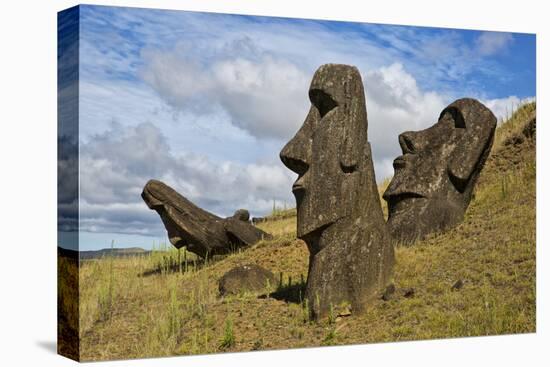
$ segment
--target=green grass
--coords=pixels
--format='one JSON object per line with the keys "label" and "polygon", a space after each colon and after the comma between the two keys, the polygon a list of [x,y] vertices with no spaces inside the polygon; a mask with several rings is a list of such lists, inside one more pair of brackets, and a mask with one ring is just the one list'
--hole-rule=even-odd
{"label": "green grass", "polygon": [[[522,108],[498,128],[492,153],[482,173],[471,204],[461,225],[441,235],[433,236],[410,247],[397,247],[394,280],[396,291],[388,301],[375,300],[363,314],[340,318],[335,310],[327,320],[311,323],[305,302],[300,302],[300,286],[307,275],[308,253],[305,243],[296,239],[296,217],[285,212],[257,226],[274,235],[274,240],[260,242],[244,251],[210,259],[207,264],[198,261],[194,255],[162,244],[152,254],[82,262],[80,270],[80,316],[81,356],[83,360],[96,360],[189,354],[302,347],[534,332],[536,327],[535,308],[536,291],[535,272],[535,191],[536,171],[534,143],[526,141],[520,145],[506,144],[512,137],[520,133],[526,120],[535,108],[534,104]],[[282,279],[259,294],[249,293],[227,297],[218,296],[217,280],[233,266],[252,262],[268,269]],[[289,303],[269,293],[273,290],[293,294],[298,301]],[[106,291],[111,300],[109,308],[98,301]],[[414,297],[403,297],[403,290],[414,288]],[[463,280],[463,287],[454,291],[451,286],[458,280]],[[108,309],[109,318],[102,317]]]}
{"label": "green grass", "polygon": [[225,325],[224,334],[223,338],[220,343],[220,349],[227,349],[232,347],[235,343],[235,337],[233,331],[233,324],[231,319],[226,319]]}

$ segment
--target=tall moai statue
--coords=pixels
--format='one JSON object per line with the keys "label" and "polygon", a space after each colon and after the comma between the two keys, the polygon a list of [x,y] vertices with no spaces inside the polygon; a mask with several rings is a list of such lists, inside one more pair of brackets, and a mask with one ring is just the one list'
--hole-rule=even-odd
{"label": "tall moai statue", "polygon": [[299,175],[292,188],[297,204],[297,236],[306,242],[310,253],[308,274],[305,294],[313,318],[323,317],[333,307],[350,304],[354,313],[359,312],[390,281],[394,263],[393,247],[385,223],[376,184],[371,151],[367,133],[368,124],[363,85],[359,71],[353,66],[333,64],[327,64],[320,67],[314,74],[309,91],[311,107],[302,127],[281,151],[280,158],[287,167]]}
{"label": "tall moai statue", "polygon": [[403,154],[395,159],[393,163],[395,172],[393,178],[383,196],[387,202],[389,211],[388,224],[391,235],[399,243],[409,245],[431,233],[444,231],[457,225],[463,221],[465,212],[470,203],[474,187],[492,146],[496,124],[496,119],[492,112],[477,100],[466,98],[454,101],[442,111],[437,122],[429,128],[421,131],[403,133],[398,137]]}

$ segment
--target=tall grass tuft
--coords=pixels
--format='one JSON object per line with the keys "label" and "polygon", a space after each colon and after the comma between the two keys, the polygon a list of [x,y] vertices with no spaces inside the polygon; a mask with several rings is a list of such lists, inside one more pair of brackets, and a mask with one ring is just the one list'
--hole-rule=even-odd
{"label": "tall grass tuft", "polygon": [[235,345],[235,338],[233,330],[233,325],[232,321],[229,317],[227,320],[226,318],[224,333],[223,337],[220,343],[220,349],[227,349]]}
{"label": "tall grass tuft", "polygon": [[111,249],[109,257],[109,265],[108,280],[106,288],[103,282],[98,292],[98,301],[99,319],[102,321],[106,321],[112,319],[113,307],[114,281],[114,258],[113,254],[114,248],[114,239],[111,243]]}
{"label": "tall grass tuft", "polygon": [[507,197],[508,193],[508,186],[509,186],[508,182],[508,178],[505,176],[504,175],[501,179],[501,198],[504,199]]}
{"label": "tall grass tuft", "polygon": [[170,291],[170,299],[168,321],[168,328],[170,337],[177,337],[180,332],[183,322],[182,318],[182,314],[175,287],[172,287]]}

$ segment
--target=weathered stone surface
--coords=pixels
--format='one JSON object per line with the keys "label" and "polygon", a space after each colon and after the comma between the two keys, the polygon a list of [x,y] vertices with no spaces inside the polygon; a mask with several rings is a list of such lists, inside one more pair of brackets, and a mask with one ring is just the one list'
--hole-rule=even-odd
{"label": "weathered stone surface", "polygon": [[377,292],[388,284],[391,276],[394,262],[393,249],[383,216],[376,184],[370,146],[367,135],[368,126],[363,86],[359,72],[354,66],[328,64],[320,67],[314,75],[309,92],[311,107],[302,127],[280,152],[281,161],[299,176],[292,188],[297,204],[297,235],[306,242],[310,253],[309,269],[305,295],[308,300],[314,318],[325,316],[329,309],[343,303],[350,303],[354,313],[360,312],[368,301],[376,297]]}
{"label": "weathered stone surface", "polygon": [[248,264],[235,267],[222,276],[218,282],[220,295],[237,294],[245,292],[255,292],[265,290],[274,285],[276,280],[274,274],[262,267],[254,264]]}
{"label": "weathered stone surface", "polygon": [[389,214],[388,225],[391,234],[396,241],[405,244],[411,244],[431,233],[443,231],[453,227],[460,223],[470,202],[475,183],[491,149],[496,125],[496,119],[492,112],[477,100],[466,98],[453,102],[442,111],[437,123],[426,130],[402,133],[398,138],[403,154],[394,160],[394,176],[383,196],[388,203]]}
{"label": "weathered stone surface", "polygon": [[198,207],[167,185],[157,180],[150,180],[145,186],[141,196],[150,209],[155,210],[160,216],[167,230],[170,242],[177,248],[185,247],[190,251],[202,257],[213,255],[227,254],[238,248],[249,246],[263,239],[269,239],[271,236],[243,220],[242,212],[228,218],[221,218]]}
{"label": "weathered stone surface", "polygon": [[246,222],[248,222],[250,219],[250,215],[248,210],[244,209],[237,209],[233,215],[233,218]]}

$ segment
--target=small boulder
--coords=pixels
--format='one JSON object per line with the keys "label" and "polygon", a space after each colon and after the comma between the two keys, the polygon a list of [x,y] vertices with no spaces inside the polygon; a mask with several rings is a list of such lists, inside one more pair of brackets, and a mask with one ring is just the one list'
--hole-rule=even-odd
{"label": "small boulder", "polygon": [[238,294],[248,291],[251,292],[255,292],[265,290],[268,285],[274,285],[276,281],[274,274],[268,270],[260,266],[253,264],[245,264],[233,268],[222,276],[219,281],[219,291],[221,295]]}

